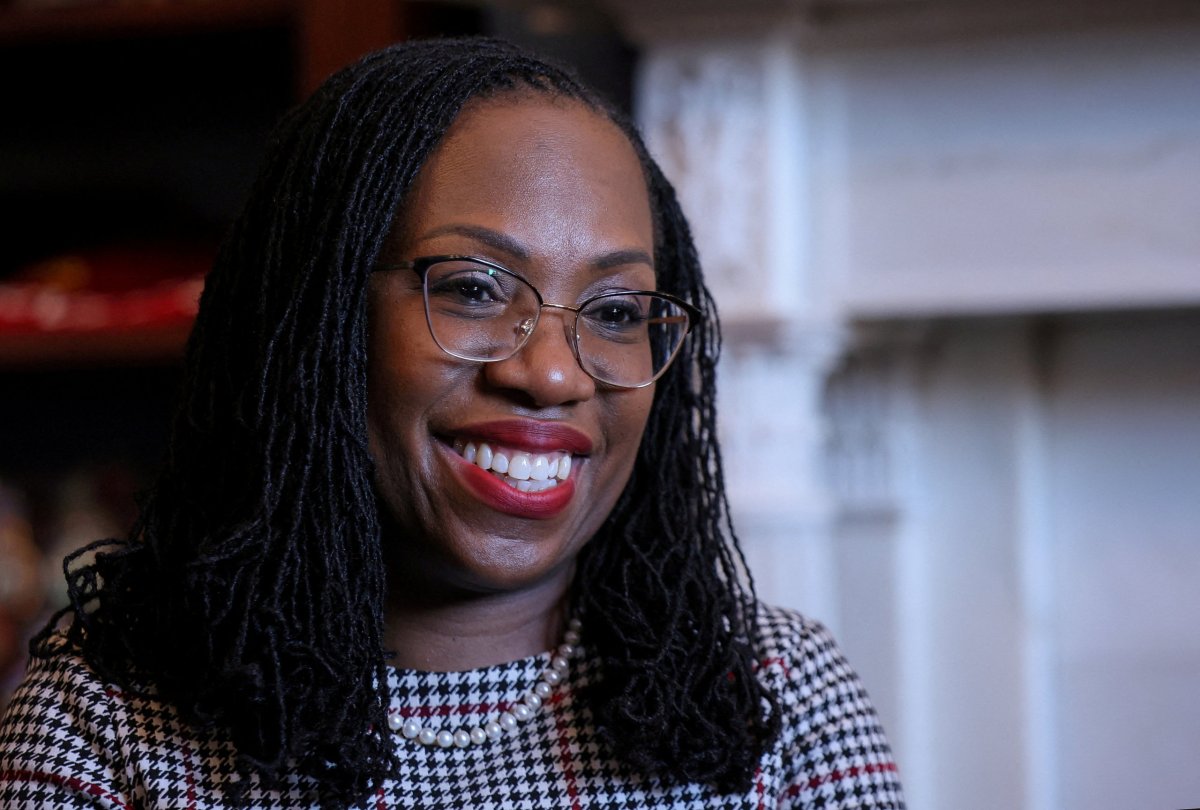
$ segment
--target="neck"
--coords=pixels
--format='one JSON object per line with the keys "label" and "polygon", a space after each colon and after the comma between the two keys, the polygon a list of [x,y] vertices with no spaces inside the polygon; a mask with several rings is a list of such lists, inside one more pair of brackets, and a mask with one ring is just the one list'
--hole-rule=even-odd
{"label": "neck", "polygon": [[441,601],[392,599],[385,621],[385,648],[394,652],[391,663],[400,668],[428,671],[461,671],[511,661],[538,654],[553,648],[559,643],[566,628],[565,588],[559,583],[548,583],[517,592],[479,595],[468,598]]}

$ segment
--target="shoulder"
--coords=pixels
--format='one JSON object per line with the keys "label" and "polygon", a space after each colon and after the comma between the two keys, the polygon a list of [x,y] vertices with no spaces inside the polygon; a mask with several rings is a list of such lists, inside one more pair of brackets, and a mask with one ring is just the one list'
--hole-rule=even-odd
{"label": "shoulder", "polygon": [[77,650],[60,635],[52,635],[44,643],[39,652],[31,658],[24,678],[14,694],[3,726],[7,732],[17,723],[35,721],[52,726],[65,723],[80,727],[99,728],[107,724],[109,702],[118,692],[98,678]]}
{"label": "shoulder", "polygon": [[759,678],[774,696],[782,727],[773,754],[788,785],[786,794],[797,801],[797,806],[857,807],[895,810],[904,806],[895,762],[884,731],[866,689],[825,625],[787,609],[760,606],[758,616],[760,651]]}
{"label": "shoulder", "polygon": [[830,631],[821,623],[792,610],[760,604],[757,619],[760,647],[760,666],[765,670],[776,669],[789,681],[810,679],[814,677],[843,679],[857,682],[857,676],[850,667]]}
{"label": "shoulder", "polygon": [[763,604],[759,604],[756,618],[757,626],[764,652],[781,654],[833,644],[833,639],[828,630],[819,622],[809,618],[794,610]]}
{"label": "shoulder", "polygon": [[40,654],[32,658],[26,676],[15,692],[0,725],[0,807],[124,807],[127,802],[118,786],[118,769],[111,758],[118,740],[114,728],[114,706],[121,694],[97,677],[79,654],[60,637],[51,637]]}
{"label": "shoulder", "polygon": [[29,810],[51,807],[67,810],[131,810],[146,807],[224,807],[243,788],[254,806],[311,807],[312,783],[295,773],[286,773],[275,790],[253,777],[243,784],[233,743],[221,730],[192,724],[151,685],[124,688],[104,681],[88,664],[84,657],[61,637],[51,635],[41,655],[34,657],[0,724],[0,809]]}
{"label": "shoulder", "polygon": [[831,633],[823,624],[790,610],[768,606],[760,606],[758,616],[760,650],[759,665],[760,678],[776,695],[785,714],[802,715],[831,700],[874,716],[874,710],[857,674],[846,659]]}

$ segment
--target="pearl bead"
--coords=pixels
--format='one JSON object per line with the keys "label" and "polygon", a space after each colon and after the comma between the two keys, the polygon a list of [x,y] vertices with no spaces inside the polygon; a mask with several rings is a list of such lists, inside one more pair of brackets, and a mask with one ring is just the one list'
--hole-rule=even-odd
{"label": "pearl bead", "polygon": [[438,745],[443,748],[457,747],[462,748],[500,738],[534,716],[553,692],[553,687],[561,683],[569,667],[569,660],[576,654],[581,624],[578,619],[571,619],[562,643],[551,653],[549,666],[522,701],[513,705],[510,710],[478,727],[459,729],[455,731],[423,727],[417,718],[404,719],[399,710],[392,710],[386,718],[390,731],[401,733],[406,739],[414,739],[426,746]]}

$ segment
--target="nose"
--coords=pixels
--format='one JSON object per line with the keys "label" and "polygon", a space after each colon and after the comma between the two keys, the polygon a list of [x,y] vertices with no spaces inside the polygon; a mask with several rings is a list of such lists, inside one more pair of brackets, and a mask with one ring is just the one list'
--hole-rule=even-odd
{"label": "nose", "polygon": [[494,387],[521,393],[538,407],[549,407],[587,400],[595,394],[596,383],[580,366],[572,349],[571,313],[549,308],[543,310],[526,343],[516,354],[504,360],[484,364],[483,372],[488,383]]}

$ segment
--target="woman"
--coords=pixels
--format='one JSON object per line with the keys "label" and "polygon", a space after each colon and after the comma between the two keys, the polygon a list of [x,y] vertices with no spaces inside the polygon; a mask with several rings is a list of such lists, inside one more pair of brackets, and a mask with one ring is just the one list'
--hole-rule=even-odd
{"label": "woman", "polygon": [[790,613],[758,606],[728,522],[715,431],[716,321],[686,225],[671,190],[630,125],[569,75],[495,40],[449,40],[402,45],[373,55],[334,77],[280,126],[261,175],[208,280],[187,358],[188,377],[167,464],[130,539],[70,575],[73,602],[66,631],[46,631],[0,735],[0,798],[5,807],[671,807],[902,807],[890,751],[863,690],[822,628]]}

